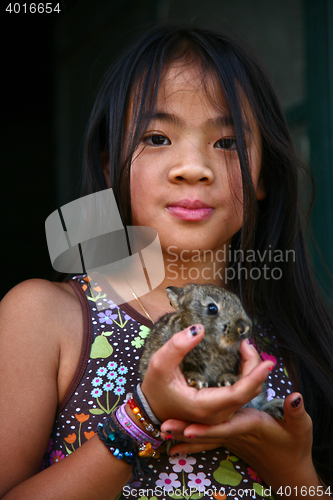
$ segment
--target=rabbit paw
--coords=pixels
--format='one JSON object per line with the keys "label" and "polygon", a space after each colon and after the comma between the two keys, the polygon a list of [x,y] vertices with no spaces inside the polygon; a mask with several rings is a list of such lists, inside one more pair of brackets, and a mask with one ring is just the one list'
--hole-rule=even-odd
{"label": "rabbit paw", "polygon": [[224,373],[218,378],[217,385],[219,387],[226,386],[230,386],[234,384],[238,379],[239,378],[235,375],[231,373]]}
{"label": "rabbit paw", "polygon": [[208,386],[208,382],[203,375],[197,372],[186,372],[188,373],[184,373],[185,378],[187,381],[188,385],[195,388],[199,390],[203,388],[207,388]]}

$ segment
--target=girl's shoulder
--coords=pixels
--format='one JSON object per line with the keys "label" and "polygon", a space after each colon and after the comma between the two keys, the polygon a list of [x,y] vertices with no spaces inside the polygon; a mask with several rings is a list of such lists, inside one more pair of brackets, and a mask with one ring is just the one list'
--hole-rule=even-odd
{"label": "girl's shoulder", "polygon": [[53,336],[71,323],[80,321],[82,315],[80,303],[72,287],[67,283],[56,283],[41,279],[30,279],[19,284],[9,291],[0,304],[1,330],[7,327],[13,332],[17,329],[24,328],[26,332],[30,329],[36,330],[41,329],[47,331],[53,328]]}
{"label": "girl's shoulder", "polygon": [[66,391],[76,368],[80,354],[83,332],[83,321],[81,304],[75,292],[68,283],[57,283],[39,279],[31,279],[16,285],[3,299],[0,304],[0,346],[7,355],[16,358],[17,362],[21,362],[23,357],[29,353],[30,358],[35,360],[39,368],[43,370],[43,364],[53,367],[54,373],[58,381],[59,398]]}
{"label": "girl's shoulder", "polygon": [[42,279],[30,279],[18,284],[7,293],[0,303],[0,313],[5,315],[15,313],[17,321],[25,321],[28,317],[38,323],[53,322],[64,322],[70,316],[80,311],[80,304],[76,294],[72,288],[68,283],[63,283],[53,282]]}

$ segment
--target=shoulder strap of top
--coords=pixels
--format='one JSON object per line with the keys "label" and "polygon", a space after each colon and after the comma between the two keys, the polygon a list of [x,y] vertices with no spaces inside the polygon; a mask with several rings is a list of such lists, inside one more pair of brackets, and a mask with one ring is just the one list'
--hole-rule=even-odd
{"label": "shoulder strap of top", "polygon": [[63,399],[60,403],[57,410],[57,415],[59,415],[62,411],[72,396],[80,382],[84,374],[88,362],[91,349],[93,333],[92,328],[91,311],[87,300],[85,294],[80,285],[76,280],[70,280],[69,283],[74,290],[81,304],[83,315],[83,335],[81,352],[79,362],[74,377]]}

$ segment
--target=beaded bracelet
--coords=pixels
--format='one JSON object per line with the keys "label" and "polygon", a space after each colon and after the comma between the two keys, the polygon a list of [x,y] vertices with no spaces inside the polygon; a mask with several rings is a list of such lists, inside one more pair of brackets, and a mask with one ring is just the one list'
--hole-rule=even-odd
{"label": "beaded bracelet", "polygon": [[151,422],[157,426],[161,426],[161,423],[154,414],[151,409],[143,393],[141,388],[141,384],[138,384],[133,390],[134,396],[137,402],[139,407],[143,409]]}
{"label": "beaded bracelet", "polygon": [[123,429],[139,443],[150,443],[152,448],[155,450],[162,444],[161,440],[154,439],[153,437],[149,435],[136,425],[134,421],[130,418],[126,412],[125,408],[125,404],[121,406],[116,410],[116,417],[119,423]]}
{"label": "beaded bracelet", "polygon": [[[153,448],[151,443],[147,440],[138,440],[140,441],[135,441],[138,448],[137,451],[139,457],[144,458],[150,457],[155,458],[159,458],[160,454],[160,450],[159,449],[155,449]],[[127,433],[128,429],[128,427],[124,428],[123,424],[119,422],[116,415],[116,411],[115,411],[111,413],[111,417],[115,426],[122,432],[123,432]],[[160,444],[161,446],[162,442],[161,440]],[[134,439],[132,435],[131,437],[133,439]]]}
{"label": "beaded bracelet", "polygon": [[[158,450],[154,450],[150,442],[146,441],[137,442],[135,441],[137,448],[136,452],[140,458],[144,458],[149,457],[157,458],[161,455],[160,454]],[[127,433],[127,429],[126,429],[121,425],[116,416],[116,411],[115,411],[111,413],[111,417],[116,428],[117,428],[123,433]],[[133,439],[133,437],[130,438]]]}
{"label": "beaded bracelet", "polygon": [[133,477],[136,479],[145,476],[152,476],[152,472],[144,459],[147,456],[151,456],[142,453],[142,446],[140,445],[138,450],[137,444],[123,429],[119,429],[116,425],[112,425],[111,418],[105,420],[104,423],[99,423],[97,426],[97,432],[100,439],[103,443],[116,458],[124,460],[128,464],[134,466],[132,467]]}
{"label": "beaded bracelet", "polygon": [[135,398],[129,398],[127,402],[132,411],[137,418],[143,425],[148,433],[149,433],[154,437],[158,438],[160,435],[160,431],[154,427],[150,420],[146,419],[144,415],[143,416],[143,412],[139,407],[137,403],[134,399]]}

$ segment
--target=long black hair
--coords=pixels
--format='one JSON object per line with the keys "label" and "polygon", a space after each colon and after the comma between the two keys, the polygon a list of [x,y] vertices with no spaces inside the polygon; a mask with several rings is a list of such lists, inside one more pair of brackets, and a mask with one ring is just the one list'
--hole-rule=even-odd
{"label": "long black hair", "polygon": [[[312,418],[314,427],[313,459],[319,475],[327,485],[333,485],[333,324],[311,274],[305,246],[299,204],[299,173],[305,169],[296,156],[283,112],[270,82],[254,58],[238,42],[226,35],[209,29],[180,27],[172,25],[155,28],[139,40],[109,71],[95,103],[87,130],[82,195],[93,193],[107,188],[101,161],[101,152],[109,163],[111,184],[124,225],[131,225],[130,180],[130,167],[133,155],[145,132],[152,115],[163,73],[174,61],[183,61],[198,65],[202,75],[212,75],[226,102],[233,120],[243,184],[244,216],[242,228],[234,237],[232,243],[233,255],[246,255],[251,249],[253,260],[246,259],[245,265],[248,273],[255,267],[262,277],[258,279],[235,272],[235,277],[230,283],[230,287],[239,294],[250,313],[259,314],[273,326],[280,351],[292,366],[297,388],[303,395],[306,409]],[[244,133],[244,96],[249,104],[260,131],[262,142],[261,178],[266,192],[266,198],[257,202],[251,177]],[[132,117],[128,140],[124,144],[124,133],[130,105]],[[240,263],[235,260],[229,263],[236,270]],[[267,269],[272,270],[274,264],[274,274],[267,277]]]}

